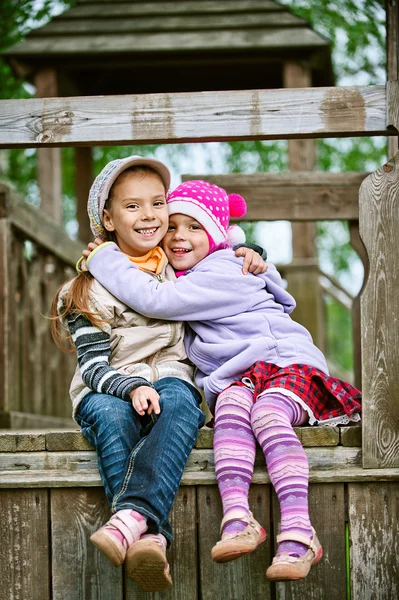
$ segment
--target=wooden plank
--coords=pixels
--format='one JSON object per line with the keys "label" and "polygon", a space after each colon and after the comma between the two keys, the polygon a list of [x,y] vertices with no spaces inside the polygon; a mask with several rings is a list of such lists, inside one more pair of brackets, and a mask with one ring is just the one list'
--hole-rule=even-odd
{"label": "wooden plank", "polygon": [[84,437],[80,429],[73,431],[53,431],[46,433],[45,440],[46,446],[46,450],[51,452],[68,451],[93,450],[93,448]]}
{"label": "wooden plank", "polygon": [[[6,411],[10,409],[12,379],[10,380],[11,340],[11,324],[10,320],[11,294],[10,267],[9,258],[11,255],[11,246],[10,223],[4,218],[0,218],[0,323],[0,411]],[[1,196],[0,194],[0,217],[5,217],[4,213],[2,209]]]}
{"label": "wooden plank", "polygon": [[[309,513],[313,524],[323,548],[324,555],[319,564],[312,568],[308,576],[302,580],[276,584],[276,600],[335,600],[341,600],[346,597],[345,529],[345,515],[344,484],[327,483],[323,484],[311,485],[309,489]],[[279,522],[279,510],[277,496],[273,493],[273,507],[274,523]]]}
{"label": "wooden plank", "polygon": [[[94,36],[82,34],[78,37],[63,35],[30,38],[14,47],[12,53],[17,58],[21,58],[27,55],[58,55],[66,53],[74,55],[96,54],[104,57],[104,48],[109,45],[114,53],[131,53],[133,47],[136,54],[143,52],[148,54],[148,47],[154,52],[163,52],[184,53],[188,51],[219,50],[279,50],[284,43],[288,49],[296,48],[325,47],[327,42],[316,33],[308,27],[287,27],[279,29],[258,29],[225,31],[227,30],[179,32],[102,34]],[[113,8],[109,12],[113,12]]]}
{"label": "wooden plank", "polygon": [[99,600],[122,600],[122,570],[115,568],[91,543],[88,537],[109,519],[109,511],[103,489],[72,489],[70,490],[52,490],[51,495],[52,568],[52,600],[95,598]]}
{"label": "wooden plank", "polygon": [[87,201],[89,196],[89,192],[94,179],[93,172],[93,164],[92,149],[89,147],[78,147],[74,149],[74,165],[75,163],[74,179],[76,198],[76,215],[78,223],[78,237],[87,243],[93,239],[93,235],[90,228],[90,224],[87,209]]}
{"label": "wooden plank", "polygon": [[[98,472],[94,467],[85,469],[81,467],[78,469],[42,470],[26,469],[26,462],[17,463],[13,470],[0,470],[0,488],[56,488],[97,487],[101,485],[101,479]],[[399,481],[399,469],[390,468],[376,469],[364,469],[360,466],[349,467],[342,470],[338,464],[332,469],[310,469],[310,483],[347,482]],[[181,484],[185,486],[203,486],[214,485],[216,481],[215,472],[211,469],[206,471],[192,470],[187,469],[184,473]],[[269,484],[270,480],[264,468],[256,467],[252,480],[254,484]]]}
{"label": "wooden plank", "polygon": [[[61,165],[61,152],[59,148],[40,148],[37,153],[37,171],[40,193],[40,207],[44,214],[58,224],[62,226],[62,188]],[[53,97],[59,95],[58,89],[57,74],[56,70],[51,68],[37,70],[34,77],[34,84],[36,88],[36,96],[40,98]]]}
{"label": "wooden plank", "polygon": [[[354,384],[358,389],[362,389],[362,362],[361,339],[361,296],[365,282],[364,278],[362,287],[352,304],[352,336],[353,354],[354,376]],[[357,220],[349,222],[350,242],[351,246],[355,250],[362,262],[364,268],[364,272],[367,273],[368,263],[367,253],[360,236],[359,225],[358,218]]]}
{"label": "wooden plank", "polygon": [[143,591],[131,578],[125,578],[126,593],[125,600],[160,600],[164,599],[175,600],[197,600],[198,594],[198,583],[197,526],[196,491],[193,486],[179,489],[171,514],[171,523],[174,534],[174,539],[167,553],[168,560],[170,565],[173,587],[165,592],[152,593]]}
{"label": "wooden plank", "polygon": [[374,483],[366,484],[358,483],[348,485],[349,524],[350,530],[350,552],[351,596],[352,600],[398,600],[399,579],[398,561],[399,549],[398,522],[399,516],[399,483]]}
{"label": "wooden plank", "polygon": [[230,91],[169,94],[153,94],[95,97],[6,100],[0,101],[0,148],[48,146],[126,144],[133,142],[139,144],[161,142],[167,143],[193,141],[222,141],[244,139],[286,139],[311,137],[315,138],[372,135],[390,135],[385,126],[386,94],[384,86],[343,87],[271,90]]}
{"label": "wooden plank", "polygon": [[6,214],[12,226],[20,232],[28,239],[38,244],[66,263],[74,267],[77,260],[81,254],[82,248],[81,243],[72,240],[50,219],[38,209],[25,203],[6,183],[0,181],[0,212]]}
{"label": "wooden plank", "polygon": [[[93,9],[95,14],[100,14],[104,17],[123,14],[141,16],[155,14],[176,14],[185,15],[211,13],[211,14],[236,12],[245,13],[252,11],[261,11],[274,12],[279,10],[279,6],[274,2],[270,0],[230,0],[227,2],[202,1],[190,0],[183,2],[130,2],[122,1],[110,3],[106,0],[101,0],[101,4],[90,2],[79,3],[79,5],[67,11],[62,17],[68,16],[70,18],[80,18],[86,16],[93,16]],[[281,6],[280,11],[285,10]]]}
{"label": "wooden plank", "polygon": [[53,428],[55,429],[66,428],[70,429],[74,425],[74,421],[70,418],[45,415],[34,414],[15,411],[8,411],[6,412],[0,412],[0,428],[15,429],[44,429]]}
{"label": "wooden plank", "polygon": [[[270,599],[270,585],[266,583],[264,573],[270,561],[270,538],[254,552],[237,560],[222,564],[215,563],[211,557],[211,550],[213,546],[220,538],[219,530],[222,517],[222,507],[219,493],[217,487],[202,487],[197,489],[198,501],[198,518],[199,532],[200,578],[201,600],[213,600],[220,596],[221,592],[226,599],[265,600]],[[250,506],[256,519],[269,531],[270,519],[270,491],[269,486],[252,486],[250,493]]]}
{"label": "wooden plank", "polygon": [[12,432],[0,430],[0,452],[36,452],[45,450],[45,443],[46,441],[45,434],[41,432]]}
{"label": "wooden plank", "polygon": [[350,426],[346,427],[340,427],[340,441],[341,445],[346,446],[357,446],[355,447],[361,446],[362,436],[362,430],[361,426]]}
{"label": "wooden plank", "polygon": [[[399,48],[399,14],[397,0],[386,0],[385,4],[386,10],[386,65],[387,81],[398,81],[399,77],[399,60],[398,56]],[[388,140],[388,158],[395,156],[399,149],[398,142],[398,137],[390,137]],[[396,102],[396,109],[397,107],[397,100]]]}
{"label": "wooden plank", "polygon": [[301,221],[314,220],[357,220],[359,212],[358,205],[358,197],[360,184],[369,173],[329,173],[319,172],[315,173],[303,171],[302,172],[273,174],[265,173],[217,175],[183,175],[181,180],[199,179],[211,182],[222,187],[229,193],[236,193],[242,195],[246,200],[248,209],[247,214],[240,220],[264,220],[268,221],[279,220]]}
{"label": "wooden plank", "polygon": [[361,316],[363,384],[363,464],[364,468],[399,467],[399,373],[398,367],[399,362],[399,297],[397,291],[399,287],[399,250],[397,240],[397,233],[399,229],[399,153],[388,163],[366,178],[360,189],[359,206],[359,220],[360,232],[369,260],[368,277],[361,298]]}
{"label": "wooden plank", "polygon": [[[204,14],[181,16],[166,16],[162,14],[156,17],[145,17],[138,15],[133,18],[128,18],[119,16],[111,18],[102,18],[97,6],[97,13],[91,18],[69,19],[67,13],[63,16],[58,17],[45,26],[29,33],[29,39],[70,34],[77,36],[81,34],[88,34],[92,36],[98,34],[145,32],[208,30],[223,29],[232,29],[271,28],[288,26],[293,27],[306,26],[306,21],[288,12],[279,10],[275,12],[264,13],[218,14]],[[79,44],[78,38],[75,43]]]}
{"label": "wooden plank", "polygon": [[48,528],[48,492],[44,490],[9,490],[0,492],[0,537],[2,548],[0,555],[1,589],[1,597],[5,600],[50,600],[50,579],[49,572],[50,556]]}

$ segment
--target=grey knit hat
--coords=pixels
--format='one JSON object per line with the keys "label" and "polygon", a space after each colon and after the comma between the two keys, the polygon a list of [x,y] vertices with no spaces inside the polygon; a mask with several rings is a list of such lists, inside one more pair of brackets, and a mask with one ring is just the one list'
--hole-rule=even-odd
{"label": "grey knit hat", "polygon": [[167,193],[169,189],[171,176],[168,168],[161,162],[155,159],[142,157],[137,155],[133,155],[122,159],[117,159],[112,161],[107,164],[95,179],[90,190],[88,200],[88,214],[90,221],[90,226],[94,236],[106,239],[106,231],[102,222],[104,207],[109,195],[110,190],[113,184],[119,175],[128,168],[132,166],[146,166],[150,167],[159,175],[163,182]]}

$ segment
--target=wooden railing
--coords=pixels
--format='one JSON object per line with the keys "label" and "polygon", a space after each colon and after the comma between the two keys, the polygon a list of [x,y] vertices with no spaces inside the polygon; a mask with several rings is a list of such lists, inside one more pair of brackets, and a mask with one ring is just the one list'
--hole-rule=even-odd
{"label": "wooden railing", "polygon": [[39,210],[24,203],[7,184],[0,182],[0,338],[0,428],[55,426],[70,425],[71,405],[67,393],[75,365],[75,354],[67,355],[57,350],[51,338],[49,317],[51,300],[60,284],[73,276],[76,259],[80,254],[81,244],[72,241]]}

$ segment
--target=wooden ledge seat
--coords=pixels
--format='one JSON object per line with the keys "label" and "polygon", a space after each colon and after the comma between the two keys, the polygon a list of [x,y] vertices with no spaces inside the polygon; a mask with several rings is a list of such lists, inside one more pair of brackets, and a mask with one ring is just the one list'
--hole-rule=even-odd
{"label": "wooden ledge seat", "polygon": [[[96,453],[78,430],[64,431],[26,431],[22,432],[0,431],[0,488],[79,487],[93,487],[102,485],[98,470]],[[399,469],[362,469],[361,426],[350,427],[311,427],[295,428],[305,448],[309,461],[310,483],[362,481],[380,481],[399,480]],[[196,445],[188,460],[182,481],[182,485],[212,485],[216,484],[214,456],[212,448],[213,430],[205,427],[200,432]],[[253,484],[270,483],[262,453],[259,448],[256,457]]]}

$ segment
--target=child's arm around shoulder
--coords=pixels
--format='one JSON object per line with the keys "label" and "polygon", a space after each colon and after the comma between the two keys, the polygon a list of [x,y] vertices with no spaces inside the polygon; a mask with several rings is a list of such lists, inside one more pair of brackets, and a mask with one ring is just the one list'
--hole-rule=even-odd
{"label": "child's arm around shoulder", "polygon": [[272,263],[268,263],[268,269],[266,273],[258,275],[264,279],[267,291],[274,295],[275,301],[283,307],[285,313],[290,314],[296,306],[296,302],[292,295],[285,289],[285,284],[279,272]]}
{"label": "child's arm around shoulder", "polygon": [[[207,268],[210,263],[207,258],[191,272],[175,281],[160,283],[152,276],[139,270],[119,249],[116,244],[108,244],[104,248],[100,247],[88,260],[88,267],[93,276],[116,297],[128,306],[141,313],[152,318],[161,318],[171,320],[213,320],[248,310],[252,303],[253,282],[252,278],[241,276],[240,281],[240,293],[237,295],[237,283],[228,268]],[[217,259],[211,263],[217,263]]]}

